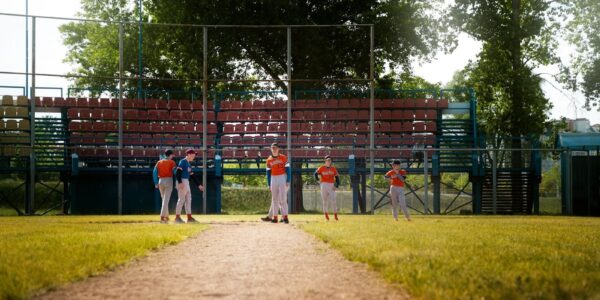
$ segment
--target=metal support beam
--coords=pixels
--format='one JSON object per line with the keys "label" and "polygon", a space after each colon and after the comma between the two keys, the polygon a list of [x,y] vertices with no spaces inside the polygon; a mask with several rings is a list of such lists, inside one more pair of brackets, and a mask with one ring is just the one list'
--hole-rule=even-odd
{"label": "metal support beam", "polygon": [[496,149],[493,149],[492,156],[492,210],[493,214],[497,214],[497,153]]}
{"label": "metal support beam", "polygon": [[25,3],[25,36],[25,48],[26,52],[25,63],[25,96],[29,98],[29,73],[28,75],[29,69],[29,44],[28,46],[29,40],[29,16],[28,18],[29,12],[29,4],[28,6],[29,0],[26,0]]}
{"label": "metal support beam", "polygon": [[372,24],[370,27],[370,60],[369,77],[370,99],[370,148],[369,152],[370,156],[370,170],[371,190],[370,194],[371,204],[371,213],[374,214],[375,202],[374,179],[374,114],[374,27]]}
{"label": "metal support beam", "polygon": [[138,39],[138,84],[137,95],[138,99],[143,97],[142,96],[142,88],[143,66],[142,43],[143,39],[142,18],[142,0],[139,0],[138,5],[138,13],[139,17],[138,28],[139,32]]}
{"label": "metal support beam", "polygon": [[119,91],[118,114],[118,196],[118,213],[120,216],[123,212],[123,85],[123,25],[121,22],[119,25]]}
{"label": "metal support beam", "polygon": [[208,91],[208,64],[207,66],[208,58],[207,52],[208,50],[208,28],[203,26],[203,86],[202,90],[203,102],[203,110],[202,114],[203,118],[202,122],[203,126],[202,147],[202,184],[204,188],[202,193],[203,197],[202,206],[202,213],[205,214],[207,213],[207,158],[208,150],[207,146],[208,140],[207,136],[208,134],[207,109],[208,111],[207,103]]}
{"label": "metal support beam", "polygon": [[424,214],[429,214],[430,211],[429,206],[429,195],[428,191],[429,181],[429,174],[428,152],[424,150],[423,152],[424,166]]}
{"label": "metal support beam", "polygon": [[[292,162],[293,158],[291,132],[292,126],[291,122],[292,116],[292,85],[291,78],[292,80],[291,55],[291,27],[287,27],[287,81],[287,99],[288,97],[287,106],[287,123],[286,142],[288,150],[288,161],[291,169],[293,166]],[[288,191],[288,206],[289,210],[294,212],[293,197],[293,187],[294,183],[292,179],[290,182]]]}
{"label": "metal support beam", "polygon": [[28,191],[29,191],[27,199],[25,213],[29,215],[34,214],[35,210],[34,204],[35,200],[35,185],[36,171],[35,142],[35,113],[36,109],[35,104],[36,71],[36,70],[36,17],[32,17],[32,24],[32,78],[30,96],[30,138],[29,181]]}

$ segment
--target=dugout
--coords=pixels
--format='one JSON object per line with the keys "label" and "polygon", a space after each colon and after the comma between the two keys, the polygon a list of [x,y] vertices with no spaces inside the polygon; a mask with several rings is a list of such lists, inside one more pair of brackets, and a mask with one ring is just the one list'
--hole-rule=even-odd
{"label": "dugout", "polygon": [[[71,199],[70,214],[119,214],[118,199],[118,177],[116,172],[89,172],[82,170],[76,175],[71,177],[69,189]],[[154,188],[151,172],[124,172],[123,176],[124,180],[123,189],[122,214],[160,214],[161,200],[158,190]],[[220,180],[214,176],[209,175],[207,179],[207,213],[220,213],[221,209],[220,196]],[[202,192],[192,186],[192,213],[197,214],[202,213]],[[177,193],[174,188],[169,205],[169,214],[174,214],[177,201]]]}
{"label": "dugout", "polygon": [[565,150],[561,152],[561,180],[562,202],[562,210],[563,214],[585,216],[600,216],[600,133],[563,133],[558,135],[557,144],[557,148]]}

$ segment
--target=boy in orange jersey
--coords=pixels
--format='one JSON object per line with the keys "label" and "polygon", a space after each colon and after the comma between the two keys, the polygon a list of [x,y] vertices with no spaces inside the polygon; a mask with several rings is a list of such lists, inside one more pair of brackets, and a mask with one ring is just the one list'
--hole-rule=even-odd
{"label": "boy in orange jersey", "polygon": [[392,165],[393,169],[389,171],[385,174],[385,178],[390,180],[390,184],[391,202],[393,215],[395,220],[398,221],[398,203],[402,210],[407,221],[411,221],[408,211],[405,198],[404,189],[407,171],[401,168],[401,164],[399,160],[394,160]]}
{"label": "boy in orange jersey", "polygon": [[272,155],[267,159],[266,164],[267,181],[272,195],[272,205],[271,203],[272,210],[269,211],[269,217],[272,223],[278,223],[278,212],[281,208],[282,222],[289,223],[288,214],[287,191],[291,177],[291,169],[286,156],[279,153],[280,149],[277,143],[273,143],[271,146]]}
{"label": "boy in orange jersey", "polygon": [[319,175],[321,176],[320,180],[321,194],[323,205],[323,211],[325,215],[326,220],[329,221],[329,216],[328,212],[329,204],[331,204],[334,213],[334,217],[336,221],[338,220],[336,198],[336,188],[339,187],[339,175],[336,168],[332,164],[332,159],[328,154],[325,158],[325,164],[321,166],[315,171],[314,175],[317,181],[319,181]]}
{"label": "boy in orange jersey", "polygon": [[177,167],[173,159],[174,155],[172,150],[166,150],[164,153],[164,158],[158,161],[154,168],[153,173],[153,177],[155,188],[159,189],[162,201],[162,206],[160,214],[161,219],[160,223],[168,223],[169,217],[168,219],[169,214],[168,209],[169,202],[173,189],[173,170]]}

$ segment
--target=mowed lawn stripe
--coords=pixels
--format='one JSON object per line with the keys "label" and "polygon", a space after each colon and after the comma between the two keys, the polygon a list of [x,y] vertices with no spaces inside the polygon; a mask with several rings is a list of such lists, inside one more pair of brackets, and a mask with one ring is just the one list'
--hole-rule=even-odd
{"label": "mowed lawn stripe", "polygon": [[26,298],[37,292],[104,272],[135,258],[145,255],[151,250],[176,243],[207,228],[207,225],[199,224],[189,225],[159,224],[154,216],[59,216],[55,217],[0,217],[0,279],[0,299]]}
{"label": "mowed lawn stripe", "polygon": [[548,217],[475,216],[467,217],[416,217],[413,222],[394,222],[390,216],[372,216],[344,216],[339,223],[312,222],[300,225],[307,231],[317,236],[337,249],[350,260],[367,263],[392,283],[400,285],[415,297],[431,299],[465,298],[507,299],[532,298],[554,299],[567,298],[600,298],[600,218]]}

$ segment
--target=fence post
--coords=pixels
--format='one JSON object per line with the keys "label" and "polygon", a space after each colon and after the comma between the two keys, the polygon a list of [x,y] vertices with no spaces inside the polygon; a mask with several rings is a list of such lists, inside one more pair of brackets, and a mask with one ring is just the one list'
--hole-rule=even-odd
{"label": "fence post", "polygon": [[497,214],[497,149],[494,148],[492,154],[492,198],[493,214]]}

